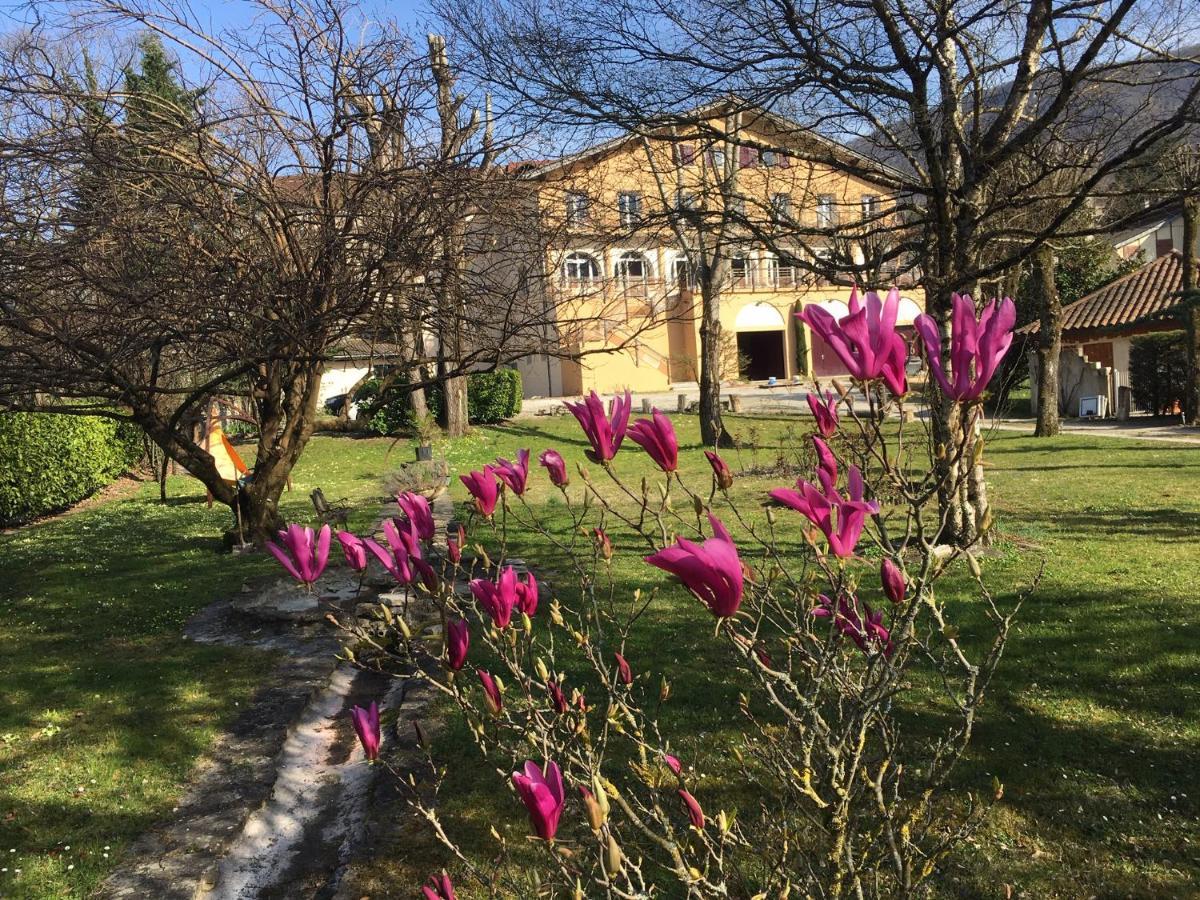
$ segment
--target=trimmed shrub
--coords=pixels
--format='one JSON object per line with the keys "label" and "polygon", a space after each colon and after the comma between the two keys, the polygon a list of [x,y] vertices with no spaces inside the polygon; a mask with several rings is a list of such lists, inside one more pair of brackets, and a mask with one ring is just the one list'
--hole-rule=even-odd
{"label": "trimmed shrub", "polygon": [[1136,337],[1132,340],[1130,354],[1130,379],[1133,403],[1139,408],[1155,414],[1171,414],[1177,412],[1182,403],[1188,368],[1185,337],[1181,330]]}
{"label": "trimmed shrub", "polygon": [[[499,369],[494,371],[473,373],[468,378],[468,413],[471,424],[496,424],[520,413],[523,395],[521,375],[516,369]],[[386,391],[381,396],[381,380],[373,377],[361,385],[353,399],[362,406],[361,417],[366,421],[368,429],[377,434],[386,435],[417,428],[407,392],[399,390]],[[426,400],[431,416],[439,416],[443,405],[443,395],[439,385],[434,385],[426,390]]]}
{"label": "trimmed shrub", "polygon": [[0,413],[0,523],[16,524],[65,508],[88,496],[126,471],[141,458],[143,449],[140,431],[136,426],[100,417],[34,413]]}

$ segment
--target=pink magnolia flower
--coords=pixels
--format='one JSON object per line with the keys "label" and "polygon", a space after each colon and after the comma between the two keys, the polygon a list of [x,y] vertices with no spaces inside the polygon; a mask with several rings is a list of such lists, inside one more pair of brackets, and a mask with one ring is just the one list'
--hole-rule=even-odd
{"label": "pink magnolia flower", "polygon": [[316,582],[326,567],[330,546],[331,530],[328,524],[322,526],[315,538],[312,528],[293,524],[278,532],[283,548],[273,541],[266,543],[266,548],[280,563],[290,575],[298,581],[310,586]]}
{"label": "pink magnolia flower", "polygon": [[462,619],[448,621],[446,628],[446,648],[448,665],[453,671],[460,671],[466,661],[470,639],[468,623]]}
{"label": "pink magnolia flower", "polygon": [[480,514],[489,518],[494,512],[499,494],[498,486],[494,476],[494,468],[486,464],[481,471],[472,471],[468,474],[459,477],[474,499],[475,505]]}
{"label": "pink magnolia flower", "polygon": [[414,569],[411,559],[402,545],[397,553],[386,548],[370,537],[363,539],[363,543],[366,548],[392,576],[399,584],[408,584],[412,582],[414,575]]}
{"label": "pink magnolia flower", "polygon": [[884,595],[893,603],[898,604],[904,601],[907,587],[904,576],[900,569],[891,557],[884,557],[881,564],[880,576]]}
{"label": "pink magnolia flower", "polygon": [[682,768],[681,761],[674,755],[664,753],[662,759],[669,769],[677,776],[681,775]]}
{"label": "pink magnolia flower", "polygon": [[838,464],[835,456],[824,440],[814,435],[812,439],[817,456],[818,464],[818,477],[827,493],[836,485],[838,474]]}
{"label": "pink magnolia flower", "polygon": [[363,747],[366,758],[371,761],[378,759],[381,740],[381,732],[378,705],[374,701],[365,709],[356,705],[350,711],[353,727]]}
{"label": "pink magnolia flower", "polygon": [[606,532],[600,527],[593,528],[593,536],[602,557],[607,560],[611,559],[613,555],[613,546],[610,538]]}
{"label": "pink magnolia flower", "polygon": [[569,483],[569,479],[564,458],[556,451],[552,449],[546,449],[540,454],[539,459],[540,464],[545,467],[553,484],[557,487],[564,487]]}
{"label": "pink magnolia flower", "polygon": [[502,629],[510,624],[513,611],[518,601],[518,579],[514,569],[509,565],[502,570],[496,582],[485,579],[475,579],[470,582],[470,590],[480,604],[490,616],[497,628]]}
{"label": "pink magnolia flower", "polygon": [[541,839],[549,841],[554,839],[565,801],[561,772],[556,763],[547,761],[544,770],[531,761],[526,761],[523,772],[513,772],[512,781],[527,809],[535,832]]}
{"label": "pink magnolia flower", "polygon": [[404,520],[410,525],[420,539],[424,541],[429,541],[433,539],[435,532],[435,526],[429,500],[423,495],[409,491],[397,494],[396,501],[404,516]]}
{"label": "pink magnolia flower", "polygon": [[728,490],[732,485],[734,480],[734,476],[729,466],[715,451],[705,450],[704,453],[713,471],[718,486],[723,490]]}
{"label": "pink magnolia flower", "polygon": [[817,429],[823,437],[829,438],[836,432],[839,423],[838,400],[832,392],[826,391],[823,401],[816,393],[808,393],[805,397],[816,422]]}
{"label": "pink magnolia flower", "polygon": [[883,614],[872,610],[869,605],[863,602],[861,614],[859,608],[859,601],[854,596],[840,596],[835,607],[832,599],[822,593],[819,598],[819,605],[810,611],[811,615],[818,618],[832,618],[835,626],[841,634],[848,637],[865,653],[870,653],[874,649],[879,649],[886,657],[890,657],[894,649],[888,629],[882,625]]}
{"label": "pink magnolia flower", "polygon": [[554,678],[547,681],[546,686],[556,712],[562,714],[568,712],[570,707],[565,694],[560,684]]}
{"label": "pink magnolia flower", "polygon": [[422,887],[424,900],[457,900],[451,880],[444,870],[440,875],[431,876],[429,885]]}
{"label": "pink magnolia flower", "polygon": [[539,597],[537,580],[532,572],[528,572],[524,581],[518,581],[516,587],[517,595],[516,606],[518,610],[528,616],[533,617],[536,613]]}
{"label": "pink magnolia flower", "polygon": [[618,669],[618,677],[621,683],[627,686],[632,685],[633,681],[633,676],[631,668],[625,657],[620,653],[614,651],[614,656],[616,660]]}
{"label": "pink magnolia flower", "polygon": [[770,497],[782,504],[805,515],[824,535],[833,554],[842,558],[851,556],[860,539],[868,516],[879,512],[879,504],[874,501],[867,502],[864,498],[864,486],[857,466],[851,466],[848,472],[848,496],[841,495],[825,469],[819,472],[825,490],[819,490],[812,484],[802,479],[797,480],[797,490],[779,488],[769,492]]}
{"label": "pink magnolia flower", "polygon": [[727,529],[716,516],[708,514],[715,535],[700,545],[681,537],[674,544],[646,557],[645,561],[674,575],[719,618],[731,617],[740,606],[744,587],[744,570],[735,545]]}
{"label": "pink magnolia flower", "polygon": [[410,520],[405,520],[399,525],[392,519],[385,519],[382,524],[385,539],[392,551],[399,556],[401,554],[414,559],[421,559],[423,555],[419,537],[414,523]]}
{"label": "pink magnolia flower", "polygon": [[502,695],[494,678],[486,670],[476,669],[477,675],[483,688],[485,703],[492,715],[498,715],[503,707]]}
{"label": "pink magnolia flower", "polygon": [[529,449],[519,449],[517,455],[517,462],[515,463],[503,458],[497,458],[494,472],[496,477],[508,487],[515,495],[520,496],[525,492],[528,476],[530,453]]}
{"label": "pink magnolia flower", "polygon": [[607,415],[600,398],[593,389],[583,402],[575,403],[568,402],[564,403],[580,423],[591,446],[587,456],[595,462],[602,463],[612,459],[616,454],[625,436],[632,405],[631,393],[626,389],[624,397],[614,397],[610,402]]}
{"label": "pink magnolia flower", "polygon": [[691,825],[698,830],[703,830],[705,825],[705,819],[703,811],[698,802],[687,790],[681,788],[678,792],[689,817]]}
{"label": "pink magnolia flower", "polygon": [[1015,305],[1010,298],[989,301],[976,320],[974,302],[970,296],[954,293],[952,297],[952,306],[950,350],[950,378],[945,371],[942,362],[942,340],[937,322],[927,314],[918,315],[914,323],[924,342],[929,365],[945,396],[957,401],[974,401],[982,395],[1012,343],[1016,316]]}
{"label": "pink magnolia flower", "polygon": [[355,571],[362,571],[366,567],[368,559],[365,545],[362,539],[352,533],[343,530],[337,533],[337,538],[342,548],[347,565]]}
{"label": "pink magnolia flower", "polygon": [[665,472],[675,471],[678,465],[678,443],[674,428],[669,418],[655,408],[650,419],[640,419],[628,428],[628,435],[631,440],[640,445],[661,469]]}
{"label": "pink magnolia flower", "polygon": [[873,291],[866,294],[866,307],[860,305],[857,288],[853,288],[848,304],[848,314],[839,320],[819,305],[809,304],[797,315],[827,342],[854,379],[864,382],[882,378],[891,392],[899,397],[907,391],[905,368],[907,349],[904,339],[895,329],[899,305],[898,289],[892,287],[884,301]]}
{"label": "pink magnolia flower", "polygon": [[451,562],[456,565],[461,562],[462,554],[462,549],[465,544],[466,537],[465,530],[460,523],[456,536],[447,536],[447,553]]}

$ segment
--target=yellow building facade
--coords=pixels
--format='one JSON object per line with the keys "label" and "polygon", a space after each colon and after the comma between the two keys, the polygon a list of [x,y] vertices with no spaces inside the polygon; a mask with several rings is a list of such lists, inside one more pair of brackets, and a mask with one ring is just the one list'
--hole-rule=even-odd
{"label": "yellow building facade", "polygon": [[[803,262],[830,253],[862,255],[837,234],[843,231],[877,234],[887,224],[887,200],[883,187],[837,166],[837,158],[851,159],[862,170],[865,161],[765,114],[742,114],[715,116],[693,134],[673,131],[651,138],[626,136],[532,171],[543,229],[554,236],[544,262],[547,308],[554,310],[562,353],[529,358],[520,364],[527,396],[563,396],[628,389],[638,392],[664,391],[698,379],[700,336],[700,267],[721,259],[716,291],[721,329],[722,382],[788,381],[839,374],[841,367],[833,353],[794,316],[807,304],[818,303],[843,316],[848,289],[820,280]],[[814,163],[784,151],[796,140],[818,141],[831,164]],[[900,323],[908,326],[924,305],[919,291],[903,290]]]}

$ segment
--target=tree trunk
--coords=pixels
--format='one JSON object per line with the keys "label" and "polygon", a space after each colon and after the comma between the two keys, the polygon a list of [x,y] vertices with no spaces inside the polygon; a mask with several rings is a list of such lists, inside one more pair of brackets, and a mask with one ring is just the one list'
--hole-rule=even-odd
{"label": "tree trunk", "polygon": [[441,424],[447,435],[453,437],[465,435],[469,430],[469,413],[467,387],[467,376],[446,377],[442,382],[443,390],[443,402]]}
{"label": "tree trunk", "polygon": [[1200,296],[1195,296],[1198,289],[1197,260],[1197,242],[1200,231],[1200,198],[1189,196],[1184,199],[1183,210],[1182,287],[1184,294],[1184,316],[1188,362],[1188,375],[1185,393],[1185,422],[1192,425],[1200,424]]}
{"label": "tree trunk", "polygon": [[701,281],[700,365],[699,382],[699,413],[702,444],[709,447],[728,446],[731,440],[723,429],[721,403],[721,325],[719,317],[721,280],[724,276],[724,263],[716,263],[709,272],[705,272]]}
{"label": "tree trunk", "polygon": [[1049,245],[1043,245],[1032,256],[1032,281],[1039,305],[1039,328],[1037,353],[1038,385],[1035,436],[1052,437],[1060,434],[1059,395],[1059,372],[1063,324],[1061,302],[1055,285],[1054,270],[1055,266],[1053,250]]}

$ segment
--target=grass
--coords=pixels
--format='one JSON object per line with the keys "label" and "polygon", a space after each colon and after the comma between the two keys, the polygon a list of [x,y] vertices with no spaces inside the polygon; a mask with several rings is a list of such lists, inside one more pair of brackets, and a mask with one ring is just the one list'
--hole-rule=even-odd
{"label": "grass", "polygon": [[[206,507],[199,483],[183,476],[170,478],[168,505],[157,502],[157,484],[143,484],[134,494],[0,537],[0,812],[0,897],[85,897],[96,887],[129,841],[172,809],[194,761],[249,697],[273,660],[256,652],[198,646],[182,640],[180,630],[187,617],[215,599],[233,593],[247,575],[271,570],[269,562],[217,554],[229,510]],[[388,440],[318,439],[313,442],[294,478],[294,491],[284,497],[286,514],[311,518],[308,492],[320,484],[331,500],[344,496],[362,505],[360,526],[375,509],[381,478],[396,460],[387,458]]]}
{"label": "grass", "polygon": [[[1024,607],[961,783],[987,791],[994,773],[1006,786],[1005,798],[977,846],[957,857],[942,883],[945,896],[1003,896],[1006,883],[1020,896],[1043,898],[1189,896],[1200,881],[1200,789],[1193,784],[1200,759],[1200,603],[1194,593],[1200,448],[1072,436],[1048,441],[999,433],[988,441],[987,462],[1002,535],[1000,554],[984,561],[986,580],[1007,600],[1047,561],[1042,587]],[[173,480],[171,506],[155,503],[156,488],[0,538],[0,595],[6,626],[0,636],[0,850],[0,896],[85,897],[135,834],[169,812],[190,766],[270,664],[256,654],[191,646],[178,637],[186,616],[268,566],[264,561],[220,557],[213,552],[227,513],[204,509],[193,481]],[[678,589],[668,589],[628,654],[637,670],[674,673],[669,728],[681,750],[708,772],[733,737],[724,724],[737,689],[720,676],[728,667],[707,620]],[[284,512],[310,519],[307,492],[319,483],[329,497],[363,504],[352,525],[366,525],[382,475],[395,464],[386,441],[319,437],[306,453]],[[488,847],[490,824],[518,840],[526,828],[523,814],[472,751],[455,749],[459,733],[451,726],[440,743],[450,763],[461,762],[443,813],[475,846]],[[582,438],[571,418],[520,420],[505,428],[483,428],[446,449],[455,471],[527,448],[555,447],[574,465],[582,459]],[[615,529],[619,553],[615,570],[621,589],[668,585],[664,575],[643,565]],[[964,580],[956,576],[943,585],[967,637],[983,623]],[[785,442],[785,420],[733,420],[733,429],[763,445]],[[687,472],[708,478],[691,421],[678,420]],[[541,471],[532,476],[530,499],[549,520],[563,520]],[[629,444],[617,460],[624,475],[653,474],[645,455]],[[736,490],[750,500],[781,480],[742,477]],[[528,540],[514,548],[547,571],[554,567]],[[409,845],[418,881],[427,874],[429,856]],[[727,803],[713,776],[700,788]]]}

